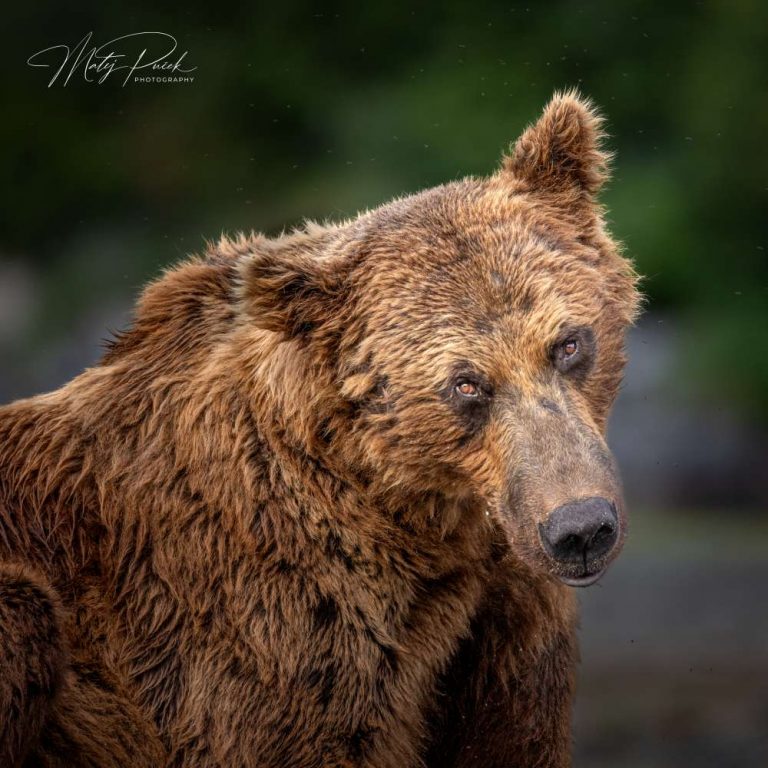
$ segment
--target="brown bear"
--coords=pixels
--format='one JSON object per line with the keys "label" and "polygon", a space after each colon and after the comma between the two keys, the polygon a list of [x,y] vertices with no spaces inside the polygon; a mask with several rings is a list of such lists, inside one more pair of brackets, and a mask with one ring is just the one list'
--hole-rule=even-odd
{"label": "brown bear", "polygon": [[131,328],[116,338],[100,363],[57,391],[0,408],[0,766],[250,766],[261,768],[472,766],[561,767],[570,763],[570,713],[576,655],[574,591],[599,577],[620,548],[625,528],[619,480],[604,438],[606,419],[622,378],[624,333],[638,307],[635,273],[606,231],[596,194],[607,176],[600,120],[587,101],[569,92],[556,96],[489,178],[469,178],[400,199],[341,224],[307,226],[276,239],[256,236],[225,240],[168,272],[144,291]]}

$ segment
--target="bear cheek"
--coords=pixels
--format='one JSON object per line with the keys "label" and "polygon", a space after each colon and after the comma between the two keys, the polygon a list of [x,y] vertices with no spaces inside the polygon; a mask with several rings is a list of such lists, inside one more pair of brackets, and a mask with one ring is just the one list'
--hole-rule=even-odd
{"label": "bear cheek", "polygon": [[474,432],[468,435],[465,431],[457,441],[456,448],[457,461],[473,493],[481,498],[490,509],[499,507],[504,496],[509,473],[508,468],[510,449],[503,441],[503,431],[491,421],[479,432]]}

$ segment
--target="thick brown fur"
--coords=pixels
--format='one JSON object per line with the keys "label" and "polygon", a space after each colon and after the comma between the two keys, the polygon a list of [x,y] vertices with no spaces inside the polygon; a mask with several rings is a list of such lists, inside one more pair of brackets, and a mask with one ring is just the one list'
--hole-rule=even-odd
{"label": "thick brown fur", "polygon": [[[559,503],[600,494],[621,506],[619,484],[602,435],[623,368],[623,334],[638,308],[634,273],[606,232],[595,196],[607,173],[599,121],[589,103],[572,93],[557,95],[492,176],[437,187],[336,225],[314,225],[273,240],[258,236],[223,241],[169,272],[143,292],[132,328],[117,338],[101,363],[54,393],[0,408],[0,764],[11,766],[370,766],[514,766],[558,768],[569,764],[570,711],[576,655],[574,599],[539,545],[537,526]],[[588,329],[593,359],[568,377],[552,367],[552,347],[571,328]],[[470,377],[481,391],[470,407],[457,396],[456,384]]]}

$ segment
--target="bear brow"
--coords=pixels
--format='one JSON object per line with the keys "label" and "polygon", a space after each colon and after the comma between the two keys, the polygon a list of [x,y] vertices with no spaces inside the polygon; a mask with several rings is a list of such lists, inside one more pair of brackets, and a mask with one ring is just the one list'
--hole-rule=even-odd
{"label": "bear brow", "polygon": [[529,238],[536,244],[549,251],[558,252],[566,252],[570,249],[565,239],[558,237],[555,233],[550,230],[546,230],[539,228],[533,228],[529,233]]}

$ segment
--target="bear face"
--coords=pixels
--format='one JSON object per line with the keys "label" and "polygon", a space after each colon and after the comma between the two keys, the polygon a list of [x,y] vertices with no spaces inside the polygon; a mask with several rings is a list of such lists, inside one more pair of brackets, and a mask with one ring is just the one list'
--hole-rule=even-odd
{"label": "bear face", "polygon": [[447,528],[472,510],[482,509],[502,527],[514,552],[534,569],[549,571],[572,585],[585,585],[597,579],[619,551],[626,527],[619,478],[604,438],[607,416],[622,379],[624,331],[636,314],[639,301],[634,272],[606,232],[595,196],[606,177],[607,156],[601,149],[600,121],[589,104],[573,93],[555,96],[538,122],[523,133],[497,173],[486,179],[467,179],[401,199],[339,226],[316,227],[272,241],[263,240],[241,266],[241,295],[253,323],[281,339],[309,361],[317,392],[316,450],[345,471],[355,467],[356,480],[395,507],[409,498],[436,496]]}

